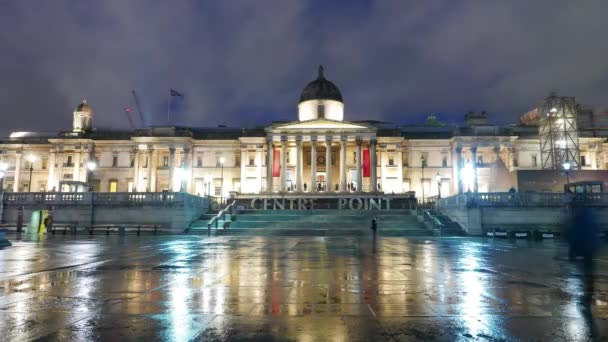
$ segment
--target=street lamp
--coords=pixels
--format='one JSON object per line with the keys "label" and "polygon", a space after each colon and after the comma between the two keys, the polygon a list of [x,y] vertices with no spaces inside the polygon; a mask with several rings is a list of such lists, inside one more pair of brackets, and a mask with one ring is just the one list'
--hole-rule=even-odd
{"label": "street lamp", "polygon": [[33,170],[33,163],[35,162],[36,158],[37,157],[33,155],[29,155],[25,158],[29,161],[29,179],[28,188],[28,192],[31,192],[32,174]]}
{"label": "street lamp", "polygon": [[87,183],[89,183],[89,190],[90,192],[94,191],[93,178],[93,173],[97,166],[97,163],[93,160],[89,161],[88,160],[87,167],[88,171],[87,176]]}
{"label": "street lamp", "polygon": [[438,188],[438,198],[441,198],[441,176],[438,172],[435,177],[436,182],[437,180]]}
{"label": "street lamp", "polygon": [[0,162],[0,192],[2,192],[4,188],[3,184],[4,180],[4,178],[6,175],[6,171],[8,168],[8,164],[4,162]]}
{"label": "street lamp", "polygon": [[219,161],[221,165],[221,182],[220,201],[220,206],[223,205],[223,186],[224,182],[223,171],[225,160],[224,156],[219,159]]}
{"label": "street lamp", "polygon": [[566,188],[566,192],[570,191],[569,190],[569,175],[571,168],[571,163],[568,161],[567,161],[563,163],[562,166],[565,171],[567,182]]}

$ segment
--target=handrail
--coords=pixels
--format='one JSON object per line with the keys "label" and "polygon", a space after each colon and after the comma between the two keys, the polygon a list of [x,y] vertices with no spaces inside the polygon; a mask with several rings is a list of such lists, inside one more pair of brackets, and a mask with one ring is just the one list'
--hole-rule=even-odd
{"label": "handrail", "polygon": [[207,225],[208,227],[208,231],[209,233],[211,231],[211,227],[214,223],[216,231],[218,228],[218,223],[220,219],[225,221],[225,217],[227,210],[231,216],[232,214],[232,209],[236,202],[236,200],[233,200],[232,203],[228,204],[225,208],[220,210],[219,213],[210,220]]}
{"label": "handrail", "polygon": [[435,216],[431,214],[429,210],[426,210],[423,212],[423,216],[425,220],[429,221],[432,225],[434,227],[439,229],[439,233],[441,237],[441,235],[443,226],[444,226],[440,219]]}

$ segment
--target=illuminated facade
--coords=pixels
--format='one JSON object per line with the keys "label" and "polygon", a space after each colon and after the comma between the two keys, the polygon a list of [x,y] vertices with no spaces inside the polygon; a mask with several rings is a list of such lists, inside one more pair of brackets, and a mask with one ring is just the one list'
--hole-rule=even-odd
{"label": "illuminated facade", "polygon": [[[443,125],[432,118],[426,124],[402,126],[376,121],[344,121],[345,106],[339,89],[326,78],[321,67],[317,79],[307,85],[303,91],[298,105],[298,121],[271,124],[265,129],[200,128],[192,127],[151,127],[129,131],[93,129],[94,110],[84,101],[73,113],[73,131],[52,134],[17,132],[0,141],[4,191],[74,191],[74,184],[93,184],[97,191],[107,192],[184,191],[194,194],[226,197],[232,192],[252,194],[264,192],[367,192],[402,193],[414,191],[417,197],[445,196],[468,191],[506,191],[510,185],[505,177],[510,171],[542,169],[542,162],[538,126],[517,125],[499,126],[488,125],[486,113],[468,113],[462,126]],[[597,129],[578,132],[580,169],[606,170],[606,138]],[[91,171],[86,167],[91,164],[96,167]]]}

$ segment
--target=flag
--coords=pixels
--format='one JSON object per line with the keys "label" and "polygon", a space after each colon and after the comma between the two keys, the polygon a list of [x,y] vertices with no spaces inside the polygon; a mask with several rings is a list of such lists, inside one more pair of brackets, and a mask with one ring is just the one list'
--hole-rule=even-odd
{"label": "flag", "polygon": [[363,152],[363,177],[370,177],[370,151],[369,149],[365,149]]}
{"label": "flag", "polygon": [[280,177],[280,172],[281,166],[280,162],[281,156],[281,151],[277,149],[276,148],[273,152],[272,177]]}
{"label": "flag", "polygon": [[184,95],[179,92],[173,89],[170,89],[170,96],[184,97],[182,96]]}

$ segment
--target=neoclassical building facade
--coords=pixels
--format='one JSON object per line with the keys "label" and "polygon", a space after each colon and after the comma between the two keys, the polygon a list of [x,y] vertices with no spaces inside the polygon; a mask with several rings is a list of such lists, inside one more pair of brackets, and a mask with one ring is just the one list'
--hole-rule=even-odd
{"label": "neoclassical building facade", "polygon": [[[321,67],[317,77],[303,89],[298,105],[298,120],[291,122],[274,122],[264,129],[205,128],[163,126],[126,131],[94,129],[94,111],[85,100],[73,111],[73,130],[56,133],[16,132],[0,141],[0,161],[3,190],[16,192],[75,191],[91,184],[97,192],[135,192],[186,191],[193,194],[227,197],[232,192],[251,194],[274,192],[331,193],[365,192],[398,193],[415,192],[417,197],[442,195],[446,196],[467,191],[505,191],[509,183],[500,179],[510,172],[518,170],[536,170],[541,168],[541,162],[538,126],[521,124],[502,126],[489,125],[486,113],[468,113],[462,126],[443,125],[432,117],[423,124],[402,126],[378,121],[346,121],[344,100],[338,88],[326,78]],[[597,128],[587,127],[579,131],[580,169],[606,170],[606,136]]]}

